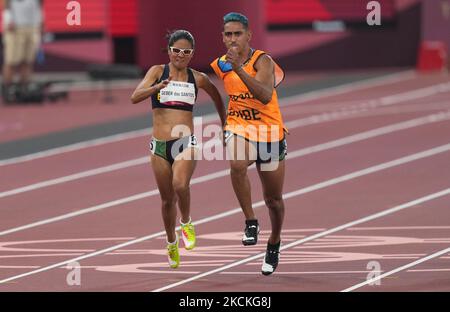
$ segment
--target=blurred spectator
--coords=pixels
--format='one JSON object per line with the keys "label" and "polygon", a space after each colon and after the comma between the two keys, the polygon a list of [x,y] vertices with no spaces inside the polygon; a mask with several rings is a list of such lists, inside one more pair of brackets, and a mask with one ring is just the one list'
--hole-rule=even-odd
{"label": "blurred spectator", "polygon": [[41,40],[41,34],[43,30],[43,0],[3,0],[3,43],[4,47],[3,84],[3,97],[6,102],[15,102],[17,90],[12,87],[15,72],[19,74],[19,92],[26,92],[33,73],[33,65]]}

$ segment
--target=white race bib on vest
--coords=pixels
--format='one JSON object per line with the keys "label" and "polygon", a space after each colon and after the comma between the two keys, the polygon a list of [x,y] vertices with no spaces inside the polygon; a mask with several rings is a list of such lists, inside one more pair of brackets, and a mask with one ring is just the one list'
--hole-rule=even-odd
{"label": "white race bib on vest", "polygon": [[160,103],[168,103],[179,102],[188,104],[193,105],[195,104],[195,88],[193,83],[185,82],[170,81],[168,85],[164,88],[160,90]]}

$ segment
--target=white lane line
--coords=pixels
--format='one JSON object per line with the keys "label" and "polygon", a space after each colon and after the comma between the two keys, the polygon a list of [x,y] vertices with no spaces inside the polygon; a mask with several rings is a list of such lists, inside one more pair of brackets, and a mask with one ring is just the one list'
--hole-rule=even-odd
{"label": "white lane line", "polygon": [[[437,147],[374,166],[338,177],[298,190],[283,194],[283,198],[287,199],[343,182],[376,172],[421,159],[442,153],[450,150],[450,143]],[[162,231],[133,240],[116,245],[91,253],[44,267],[39,269],[24,273],[0,280],[0,284],[15,280],[63,266],[74,261],[78,261],[99,255],[121,248],[163,235],[165,235],[165,231]],[[196,225],[206,223],[242,212],[240,206],[231,210],[205,218],[201,219],[193,223]],[[395,211],[403,209],[405,205],[413,205],[446,195],[450,192],[450,188],[443,191],[426,196],[409,203],[396,207]],[[380,217],[393,212],[393,208],[353,222],[344,225],[336,228],[336,231],[346,227],[351,227],[363,222],[359,220],[371,220],[376,217]],[[316,234],[298,241],[297,244],[317,238]],[[265,206],[265,201],[260,201],[252,204],[253,208]],[[242,263],[244,263],[265,255],[262,253],[248,259],[251,259]],[[295,246],[293,242],[281,248],[284,249]],[[330,234],[333,229],[323,232],[324,236]],[[236,265],[242,264],[240,260]],[[180,230],[179,226],[175,229]]]}
{"label": "white lane line", "polygon": [[[1,192],[0,193],[0,198],[2,198],[13,195],[46,187],[79,179],[109,172],[116,170],[124,169],[128,167],[144,164],[147,161],[145,157],[135,159],[103,167],[97,168],[82,172],[54,179],[43,181],[29,185]],[[340,119],[366,111],[367,102],[359,104],[346,109],[333,112],[320,114],[298,119],[292,120],[285,123],[286,127],[292,129],[306,126],[323,122],[327,122]],[[385,105],[392,105],[402,101],[403,97],[396,97],[393,95],[396,100],[390,100],[388,104],[382,104]],[[215,115],[211,115],[207,119],[206,123],[214,120]],[[433,88],[436,92],[445,88],[441,86]],[[380,106],[378,105],[371,105],[371,109]],[[200,118],[196,118],[195,122],[200,122]],[[450,89],[450,83],[446,88]],[[417,90],[412,91],[416,93]],[[407,94],[408,92],[403,93]]]}
{"label": "white lane line", "polygon": [[450,118],[450,111],[445,111],[418,118],[370,130],[346,137],[321,144],[308,148],[308,150],[305,149],[287,153],[292,157],[297,157],[302,155],[306,152],[308,154],[329,149],[364,140],[392,133],[398,131],[410,129],[419,126],[436,122],[447,120]]}
{"label": "white lane line", "polygon": [[350,287],[343,290],[340,292],[349,292],[362,287],[366,285],[368,285],[380,280],[386,277],[407,269],[437,257],[444,255],[450,252],[450,247],[447,248],[442,250],[412,262],[402,266],[375,277],[367,280],[363,282]]}
{"label": "white lane line", "polygon": [[[430,113],[444,110],[450,108],[450,102],[446,102],[439,105],[427,105],[427,102],[422,104],[426,106],[417,107],[399,108],[398,107],[380,108],[376,110],[369,109],[365,109],[350,111],[345,114],[338,113],[334,114],[333,118],[328,118],[327,122],[342,121],[347,122],[353,120],[364,120],[372,119],[376,117],[387,117],[404,116],[407,114],[413,114],[417,113],[419,114]],[[309,124],[317,124],[320,122],[312,122]],[[339,128],[339,125],[335,126]]]}
{"label": "white lane line", "polygon": [[2,198],[27,192],[63,183],[80,179],[110,172],[147,163],[150,163],[150,157],[148,156],[114,164],[93,169],[61,177],[40,182],[17,188],[6,191],[0,192],[0,198]]}
{"label": "white lane line", "polygon": [[[104,137],[97,139],[89,140],[56,148],[50,149],[44,151],[7,159],[3,160],[0,160],[0,166],[11,165],[24,162],[47,157],[80,150],[86,148],[127,140],[134,139],[145,136],[150,136],[153,128],[151,126],[150,128],[122,133]],[[200,118],[196,117],[194,119],[194,125],[205,123],[214,122],[219,120],[217,114],[208,114]]]}
{"label": "white lane line", "polygon": [[85,141],[56,148],[50,149],[44,151],[7,159],[0,160],[0,166],[11,165],[24,162],[47,157],[61,154],[69,152],[76,151],[86,148],[125,140],[132,139],[151,134],[151,128],[145,129],[118,134],[105,137],[97,139]]}
{"label": "white lane line", "polygon": [[[378,128],[339,139],[287,153],[287,160],[342,146],[398,131],[420,126],[426,124],[450,119],[450,111],[443,112],[415,119]],[[58,216],[2,231],[0,232],[0,236],[17,232],[47,224],[63,220],[108,208],[118,205],[127,203],[148,197],[158,195],[159,193],[158,188],[154,190],[137,194],[127,197],[97,205]],[[208,181],[229,175],[229,169],[216,172],[191,179],[191,185]],[[250,170],[255,168],[255,166],[250,166]]]}
{"label": "white lane line", "polygon": [[[310,241],[326,236],[353,226],[377,219],[396,212],[406,209],[431,200],[450,194],[450,188],[446,189],[417,199],[368,216],[333,228],[304,238],[285,245],[280,248],[281,251],[304,243]],[[258,254],[241,260],[209,271],[205,272],[166,286],[153,290],[153,292],[161,292],[205,277],[252,261],[261,258],[265,256],[265,252]]]}
{"label": "white lane line", "polygon": [[[99,211],[105,209],[139,200],[149,197],[159,195],[159,189],[155,189],[150,191],[137,194],[123,198],[107,202],[102,204],[79,210],[69,213],[46,219],[21,226],[2,231],[0,232],[0,236],[2,236],[13,233],[48,224],[60,221],[69,219],[75,217],[86,214]],[[226,170],[219,171],[206,175],[191,179],[191,185],[200,183],[227,176],[229,175],[229,169],[224,169]]]}
{"label": "white lane line", "polygon": [[405,101],[414,100],[434,95],[441,93],[445,93],[450,91],[450,82],[445,82],[418,89],[397,94],[386,96],[381,98],[380,101],[381,105],[390,105],[394,103],[405,102]]}
{"label": "white lane line", "polygon": [[335,96],[347,93],[366,89],[381,86],[388,84],[392,84],[406,80],[411,79],[416,77],[415,71],[410,70],[400,72],[388,75],[382,77],[378,77],[370,79],[363,80],[358,82],[352,82],[338,86],[315,91],[306,92],[297,98],[299,99],[295,99],[295,96],[286,98],[280,104],[282,107],[299,104],[306,102],[312,101],[317,99],[326,97]]}
{"label": "white lane line", "polygon": [[408,231],[415,230],[446,230],[450,229],[450,226],[384,226],[378,227],[362,227],[347,229],[350,231],[377,231],[398,230],[404,230]]}
{"label": "white lane line", "polygon": [[[311,100],[338,94],[345,93],[382,85],[409,79],[415,77],[414,71],[409,70],[393,74],[366,80],[358,83],[350,83],[335,87],[327,88],[298,95],[283,98],[279,100],[280,105],[291,105],[297,103],[302,103]],[[63,147],[55,148],[40,152],[12,158],[0,160],[0,166],[15,164],[36,159],[42,158],[91,147],[139,137],[147,135],[152,131],[148,129],[143,129],[110,136],[98,139],[84,141],[79,143],[68,145]],[[216,114],[210,114],[203,117],[204,118],[208,118],[211,122],[220,120]]]}
{"label": "white lane line", "polygon": [[[407,272],[413,273],[430,272],[450,272],[450,268],[446,268],[442,269],[418,269],[408,270]],[[450,259],[450,257],[441,257],[441,259]]]}
{"label": "white lane line", "polygon": [[320,114],[313,115],[305,118],[291,121],[285,123],[286,128],[302,126],[346,118],[346,117],[366,112],[377,108],[390,106],[395,104],[399,104],[403,102],[419,99],[441,93],[450,92],[450,82],[445,83],[441,83],[415,90],[394,94],[377,99],[364,100],[363,102],[356,104],[336,109],[336,110]]}
{"label": "white lane line", "polygon": [[[123,169],[134,166],[144,164],[148,162],[149,156],[146,156],[107,166],[100,167],[85,171],[69,175],[32,184],[17,188],[5,191],[0,192],[0,198],[2,198],[27,192],[55,185],[72,181],[79,179],[93,176],[110,172],[117,170]],[[301,118],[299,119],[293,120],[287,123],[291,129],[304,126],[311,125],[310,118]],[[315,123],[330,121],[330,117],[325,119],[317,119]],[[215,139],[211,139],[207,142],[203,142],[203,146],[207,144],[209,141],[213,141]]]}
{"label": "white lane line", "polygon": [[[276,271],[276,275],[303,275],[330,274],[354,274],[361,273],[366,274],[368,273],[367,269],[366,271],[355,270],[353,271],[298,271],[280,272]],[[254,271],[233,271],[229,272],[220,272],[220,274],[225,275],[256,275],[260,276],[262,272]],[[376,273],[377,271],[369,271]],[[30,266],[29,268],[35,268]],[[2,268],[1,265],[0,268]]]}

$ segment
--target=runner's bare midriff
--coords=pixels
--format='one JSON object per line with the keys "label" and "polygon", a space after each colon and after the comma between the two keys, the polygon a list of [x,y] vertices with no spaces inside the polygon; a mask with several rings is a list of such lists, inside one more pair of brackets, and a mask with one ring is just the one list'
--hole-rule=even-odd
{"label": "runner's bare midriff", "polygon": [[153,136],[160,140],[170,140],[175,139],[192,134],[194,130],[192,116],[192,112],[165,108],[163,109],[157,108],[153,110]]}

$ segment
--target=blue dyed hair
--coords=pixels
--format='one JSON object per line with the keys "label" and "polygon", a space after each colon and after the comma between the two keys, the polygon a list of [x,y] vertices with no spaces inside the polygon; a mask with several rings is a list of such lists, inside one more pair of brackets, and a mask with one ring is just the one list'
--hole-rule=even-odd
{"label": "blue dyed hair", "polygon": [[223,17],[223,23],[224,25],[229,22],[237,22],[241,23],[244,27],[246,29],[248,29],[248,24],[249,26],[248,19],[244,14],[234,12],[230,12]]}

